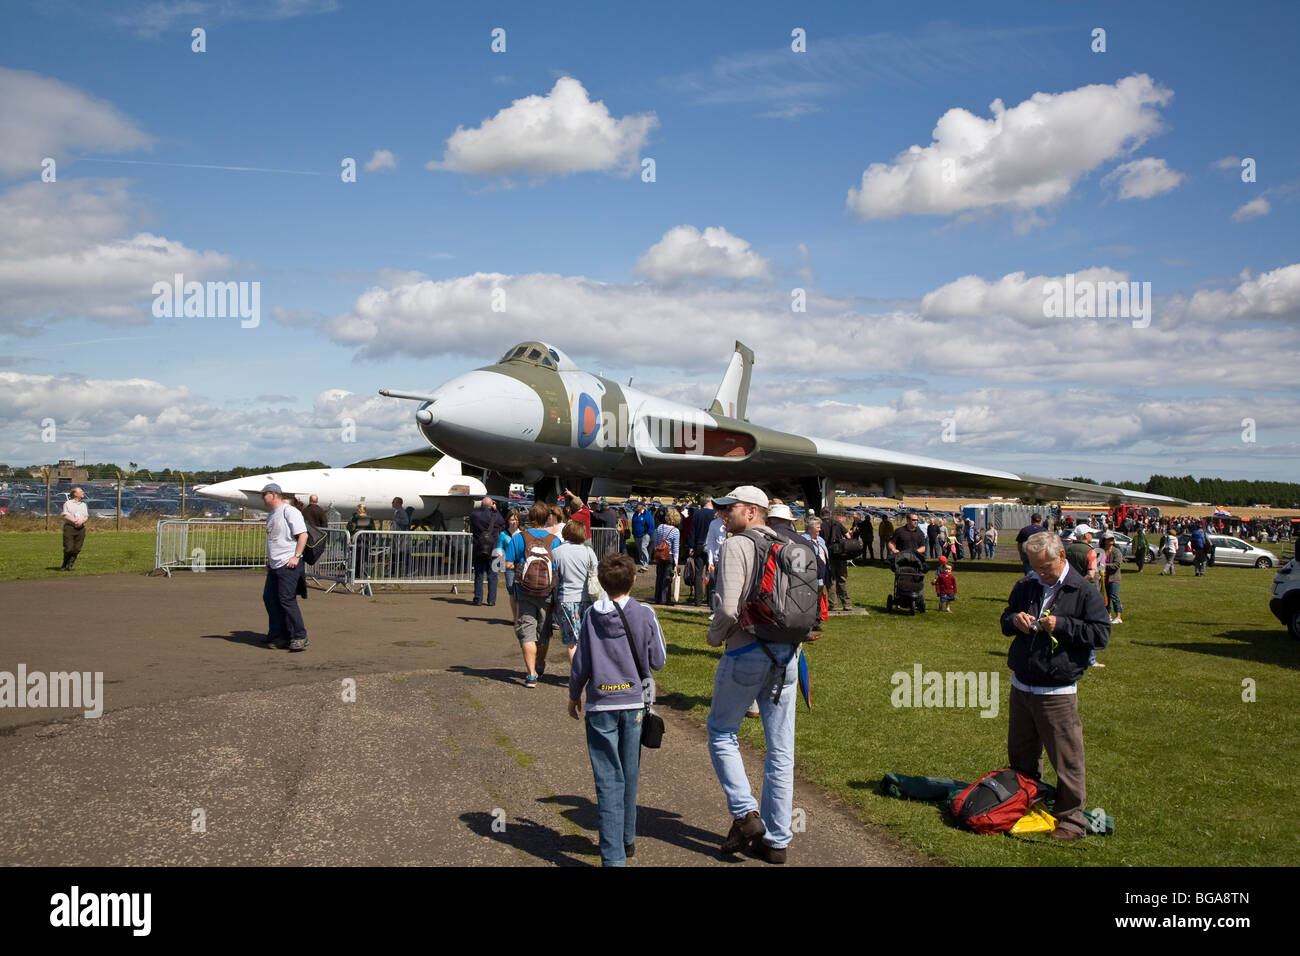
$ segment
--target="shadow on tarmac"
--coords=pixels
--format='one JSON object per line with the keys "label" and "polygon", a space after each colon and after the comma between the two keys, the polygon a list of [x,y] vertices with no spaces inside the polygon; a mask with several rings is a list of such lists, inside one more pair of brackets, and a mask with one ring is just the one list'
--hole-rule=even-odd
{"label": "shadow on tarmac", "polygon": [[233,631],[228,634],[215,634],[201,635],[200,639],[224,640],[231,643],[249,645],[260,649],[273,650],[270,645],[263,643],[265,634],[244,630]]}
{"label": "shadow on tarmac", "polygon": [[[700,853],[712,859],[718,859],[722,835],[683,823],[680,814],[656,808],[638,805],[637,810],[637,838],[652,838],[692,852]],[[576,825],[590,832],[598,833],[598,809],[596,803],[586,797],[571,795],[538,798],[538,802],[570,807],[561,811],[561,815]],[[721,858],[725,861],[739,862],[738,856]]]}
{"label": "shadow on tarmac", "polygon": [[513,669],[499,668],[476,668],[465,665],[454,665],[447,668],[448,672],[498,681],[510,684],[522,684],[522,667]]}
{"label": "shadow on tarmac", "polygon": [[579,859],[576,855],[599,858],[599,846],[584,834],[562,835],[556,830],[526,818],[516,818],[504,821],[490,813],[475,812],[462,814],[459,818],[476,834],[508,845],[557,866],[595,866],[590,859]]}

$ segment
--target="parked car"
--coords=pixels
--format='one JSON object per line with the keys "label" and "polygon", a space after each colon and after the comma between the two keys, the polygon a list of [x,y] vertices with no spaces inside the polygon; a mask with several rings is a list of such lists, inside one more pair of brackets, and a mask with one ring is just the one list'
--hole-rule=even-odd
{"label": "parked car", "polygon": [[1214,557],[1215,565],[1249,566],[1260,568],[1273,568],[1278,562],[1278,557],[1273,552],[1256,547],[1238,538],[1224,535],[1211,535],[1210,539],[1214,547]]}
{"label": "parked car", "polygon": [[[1129,536],[1120,532],[1111,532],[1114,536],[1116,546],[1120,549],[1125,561],[1131,561],[1136,562],[1136,558],[1133,548],[1133,541]],[[1146,563],[1155,563],[1158,559],[1158,548],[1151,543],[1151,539],[1148,535]],[[1093,547],[1095,551],[1101,549],[1100,536],[1094,535]]]}
{"label": "parked car", "polygon": [[102,519],[116,518],[117,514],[117,508],[115,499],[111,501],[106,499],[98,498],[91,499],[87,498],[85,501],[89,516]]}
{"label": "parked car", "polygon": [[1288,630],[1291,637],[1296,640],[1300,640],[1300,562],[1293,558],[1274,575],[1269,609]]}

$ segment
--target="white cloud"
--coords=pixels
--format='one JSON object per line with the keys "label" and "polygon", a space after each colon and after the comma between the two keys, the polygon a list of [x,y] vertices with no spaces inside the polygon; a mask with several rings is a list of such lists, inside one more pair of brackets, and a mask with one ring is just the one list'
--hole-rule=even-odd
{"label": "white cloud", "polygon": [[[1192,296],[1186,307],[1187,314],[1192,318],[1211,322],[1219,319],[1300,318],[1300,263],[1279,268],[1255,277],[1248,270],[1242,273],[1239,284],[1232,290],[1201,290]],[[1280,354],[1279,349],[1265,347],[1264,354]]]}
{"label": "white cloud", "polygon": [[393,153],[386,149],[376,149],[371,158],[364,166],[364,171],[371,172],[384,169],[393,169],[397,168],[397,163]]}
{"label": "white cloud", "polygon": [[[659,286],[651,283],[609,284],[579,276],[483,273],[366,290],[348,310],[325,323],[326,334],[364,360],[455,355],[494,361],[499,351],[484,354],[484,341],[551,340],[588,368],[603,369],[618,378],[618,368],[658,365],[715,381],[737,337],[756,351],[758,376],[786,373],[828,375],[861,373],[866,355],[877,375],[963,377],[986,383],[1121,383],[1127,387],[1167,390],[1170,369],[1203,387],[1252,389],[1290,387],[1293,375],[1286,363],[1256,361],[1257,356],[1300,353],[1300,324],[1272,322],[1274,318],[1300,314],[1299,264],[1242,282],[1232,290],[1204,290],[1192,298],[1154,294],[1150,326],[1136,329],[1129,318],[1045,318],[1042,285],[1051,278],[1014,273],[992,281],[968,275],[934,290],[917,304],[865,313],[858,301],[809,291],[806,314],[791,315],[788,292],[766,286]],[[659,350],[645,346],[646,329],[688,329],[692,348]],[[1120,282],[1131,278],[1128,272],[1096,267],[1075,273],[1077,280]],[[504,290],[505,312],[492,311],[496,289]],[[562,333],[556,331],[556,315],[565,317]],[[1225,328],[1225,315],[1241,319]]]}
{"label": "white cloud", "polygon": [[181,242],[145,232],[124,236],[132,213],[123,181],[79,179],[55,185],[37,182],[21,184],[0,195],[0,329],[19,330],[35,321],[83,316],[127,324],[146,324],[152,321],[152,285],[182,272],[189,281],[225,273],[233,267],[233,259],[216,252],[191,250]]}
{"label": "white cloud", "polygon": [[[91,379],[74,375],[39,375],[0,371],[0,460],[23,464],[46,461],[87,448],[91,460],[139,461],[151,468],[277,464],[284,461],[318,459],[337,465],[422,444],[408,405],[378,396],[331,389],[318,393],[307,410],[283,409],[302,399],[268,394],[240,407],[216,405],[185,387],[175,387],[147,379]],[[49,445],[41,441],[41,420],[55,419],[58,442]],[[343,419],[356,422],[356,444],[341,442]]]}
{"label": "white cloud", "polygon": [[1144,74],[1124,78],[1112,85],[1092,85],[1059,94],[1038,93],[1008,110],[999,98],[991,104],[992,118],[983,119],[962,108],[951,109],[938,120],[929,146],[913,145],[890,164],[874,163],[863,172],[861,186],[848,190],[847,207],[862,219],[885,219],[907,214],[950,215],[966,210],[1006,207],[1028,211],[1062,201],[1081,177],[1106,162],[1138,147],[1162,128],[1158,107],[1165,105],[1174,94]]}
{"label": "white cloud", "polygon": [[1234,156],[1226,156],[1212,163],[1212,167],[1220,169],[1240,169],[1241,158]]}
{"label": "white cloud", "polygon": [[151,147],[152,140],[127,116],[110,103],[96,99],[61,81],[35,73],[0,67],[0,175],[7,177],[40,176],[42,160],[49,156],[61,164],[68,162],[69,150],[90,150],[120,152]]}
{"label": "white cloud", "polygon": [[[921,301],[921,314],[932,319],[965,318],[985,318],[993,316],[1008,316],[1033,325],[1059,325],[1061,320],[1045,316],[1045,284],[1049,282],[1065,282],[1065,276],[1027,276],[1023,271],[1006,275],[993,283],[975,275],[964,276],[924,295]],[[1129,273],[1102,267],[1082,270],[1074,273],[1075,281],[1108,282],[1129,282]]]}
{"label": "white cloud", "polygon": [[723,227],[707,227],[702,232],[693,226],[681,225],[671,229],[638,260],[636,271],[658,281],[670,281],[685,278],[711,278],[728,279],[767,278],[769,274],[769,261],[751,250],[748,242],[731,234]]}
{"label": "white cloud", "polygon": [[1145,158],[1122,164],[1102,178],[1103,186],[1118,182],[1120,199],[1148,199],[1177,188],[1185,178],[1184,174],[1170,169],[1164,159],[1152,158]]}
{"label": "white cloud", "polygon": [[589,171],[609,170],[629,173],[637,167],[640,150],[649,132],[659,124],[654,112],[614,118],[602,101],[591,101],[582,83],[571,77],[561,77],[547,96],[532,95],[517,100],[472,130],[460,127],[448,138],[443,160],[427,162],[426,167],[483,176],[505,176],[520,172],[539,177]]}
{"label": "white cloud", "polygon": [[1271,212],[1271,205],[1268,199],[1259,197],[1241,206],[1233,214],[1231,219],[1235,222],[1242,222],[1267,215]]}

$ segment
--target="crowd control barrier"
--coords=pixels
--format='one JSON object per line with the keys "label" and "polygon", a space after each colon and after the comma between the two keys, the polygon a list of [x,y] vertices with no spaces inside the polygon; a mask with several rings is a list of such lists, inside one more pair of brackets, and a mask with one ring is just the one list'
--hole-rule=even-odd
{"label": "crowd control barrier", "polygon": [[465,532],[399,531],[360,530],[353,533],[352,542],[350,584],[368,591],[373,585],[402,584],[440,584],[454,586],[473,583],[473,535]]}

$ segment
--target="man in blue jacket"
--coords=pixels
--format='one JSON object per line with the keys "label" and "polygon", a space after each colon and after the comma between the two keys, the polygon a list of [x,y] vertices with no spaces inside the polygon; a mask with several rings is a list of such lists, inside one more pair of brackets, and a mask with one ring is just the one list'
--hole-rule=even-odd
{"label": "man in blue jacket", "polygon": [[1059,822],[1051,837],[1068,842],[1084,837],[1086,786],[1083,739],[1077,704],[1077,682],[1087,669],[1091,652],[1107,647],[1110,635],[1109,617],[1100,591],[1069,565],[1060,537],[1050,532],[1039,532],[1026,540],[1023,551],[1033,571],[1014,585],[1000,621],[1004,635],[1015,636],[1008,653],[1008,665],[1013,672],[1008,731],[1008,758],[1010,767],[1027,776],[1041,779],[1043,747],[1059,777],[1054,813]]}
{"label": "man in blue jacket", "polygon": [[638,503],[631,520],[632,535],[638,546],[638,571],[648,570],[650,559],[650,540],[655,528],[654,518],[643,503]]}

